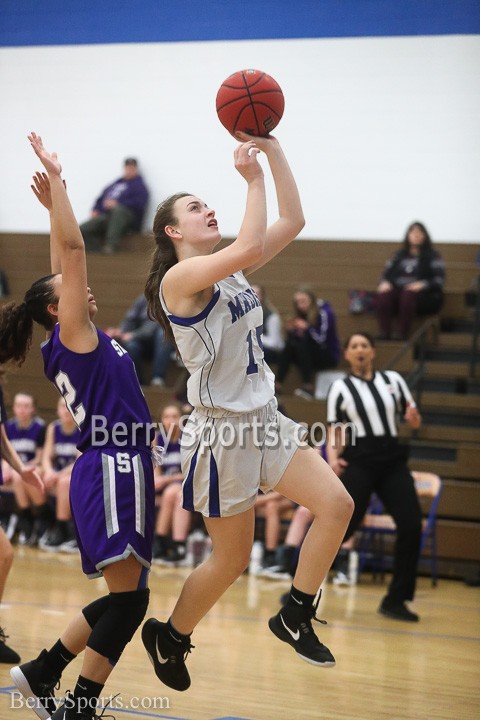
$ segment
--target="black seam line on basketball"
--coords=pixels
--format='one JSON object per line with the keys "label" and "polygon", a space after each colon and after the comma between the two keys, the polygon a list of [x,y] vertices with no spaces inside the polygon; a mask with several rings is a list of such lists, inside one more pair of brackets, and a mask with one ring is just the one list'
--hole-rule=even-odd
{"label": "black seam line on basketball", "polygon": [[265,103],[257,101],[256,100],[255,105],[263,106],[265,107],[275,115],[280,118],[279,114],[269,105],[266,103]]}
{"label": "black seam line on basketball", "polygon": [[[224,87],[230,89],[236,90],[240,90],[242,88],[237,85],[229,84],[225,82],[223,82],[221,87]],[[254,87],[259,81],[265,77],[265,73],[263,73],[260,78],[259,78],[252,83],[249,87]],[[242,74],[242,77],[245,84],[245,78]]]}
{"label": "black seam line on basketball", "polygon": [[[234,124],[234,132],[236,131],[237,125],[242,114],[247,107],[251,106],[253,111],[255,115],[255,120],[257,124],[258,133],[260,136],[260,130],[256,113],[255,112],[254,105],[250,103],[251,104],[247,104],[243,106],[237,114]],[[269,110],[273,114],[277,116],[280,121],[281,116],[276,113],[269,105],[265,105]],[[262,104],[261,102],[256,104]]]}
{"label": "black seam line on basketball", "polygon": [[[241,99],[245,99],[250,96],[246,95],[245,95],[238,98],[238,97],[233,99],[226,102],[222,105],[217,108],[217,112],[219,112],[231,104],[239,102]],[[259,91],[256,93],[251,94],[255,95],[271,93],[280,93],[282,92],[276,89],[274,89],[270,90]]]}
{"label": "black seam line on basketball", "polygon": [[[257,133],[255,133],[259,136],[261,135],[261,131],[258,118],[255,109],[255,105],[252,100],[252,98],[249,87],[246,80],[244,71],[242,71],[242,77],[243,77],[247,92],[255,120],[257,129]],[[236,125],[235,123],[234,129],[236,130]],[[264,73],[262,76],[263,77]]]}
{"label": "black seam line on basketball", "polygon": [[247,88],[253,87],[258,83],[265,77],[266,73],[262,72],[262,73],[259,78],[256,79],[251,85],[247,84],[247,83],[245,75],[245,71],[242,71],[242,77]]}

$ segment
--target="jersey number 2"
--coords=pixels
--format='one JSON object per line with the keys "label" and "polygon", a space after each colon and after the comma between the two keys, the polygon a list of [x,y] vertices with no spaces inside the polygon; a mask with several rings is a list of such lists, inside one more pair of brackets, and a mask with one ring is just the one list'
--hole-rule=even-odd
{"label": "jersey number 2", "polygon": [[84,407],[82,403],[78,403],[75,407],[76,394],[77,394],[76,390],[72,384],[69,377],[65,372],[60,371],[55,378],[55,382],[59,390],[65,401],[67,407],[74,420],[78,427],[80,427],[84,420],[86,415]]}

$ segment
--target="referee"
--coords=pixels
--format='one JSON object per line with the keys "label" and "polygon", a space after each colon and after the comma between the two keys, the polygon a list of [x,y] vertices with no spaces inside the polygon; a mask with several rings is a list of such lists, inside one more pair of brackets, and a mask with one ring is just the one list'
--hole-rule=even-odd
{"label": "referee", "polygon": [[395,522],[397,531],[392,580],[379,608],[381,614],[397,620],[416,622],[420,618],[404,604],[414,598],[421,533],[421,511],[413,479],[407,467],[407,449],[398,442],[397,418],[400,414],[413,429],[420,427],[421,419],[407,385],[400,375],[393,371],[380,372],[374,369],[373,362],[375,355],[374,342],[369,334],[361,332],[350,336],[344,346],[344,356],[350,367],[350,372],[344,377],[335,381],[330,388],[327,403],[327,421],[329,425],[328,458],[330,465],[340,478],[355,502],[355,509],[344,539],[348,540],[359,527],[368,507],[372,493],[376,493]]}

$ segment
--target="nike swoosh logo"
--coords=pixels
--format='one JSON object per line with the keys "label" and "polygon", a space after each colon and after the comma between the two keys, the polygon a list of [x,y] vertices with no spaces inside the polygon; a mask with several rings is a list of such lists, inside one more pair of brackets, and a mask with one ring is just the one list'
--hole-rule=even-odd
{"label": "nike swoosh logo", "polygon": [[294,640],[298,642],[300,635],[299,629],[295,632],[290,629],[285,623],[281,614],[280,613],[280,618],[284,627]]}
{"label": "nike swoosh logo", "polygon": [[291,594],[290,597],[299,605],[303,605],[303,603],[302,601],[297,599],[295,596]]}
{"label": "nike swoosh logo", "polygon": [[161,654],[158,644],[158,638],[157,636],[156,646],[156,650],[158,662],[161,664],[164,664],[168,662],[168,658],[165,659]]}

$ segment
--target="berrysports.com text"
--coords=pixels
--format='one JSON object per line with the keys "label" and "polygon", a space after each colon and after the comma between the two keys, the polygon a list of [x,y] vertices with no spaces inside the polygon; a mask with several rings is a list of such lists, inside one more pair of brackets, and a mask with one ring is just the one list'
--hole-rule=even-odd
{"label": "berrysports.com text", "polygon": [[[244,448],[252,446],[274,448],[282,444],[284,440],[276,431],[275,425],[271,424],[265,433],[261,424],[257,418],[247,422],[230,422],[228,418],[223,418],[219,429],[214,425],[209,424],[205,426],[200,444],[207,447],[217,438],[223,448]],[[93,415],[91,425],[91,446],[99,448],[109,445],[121,448],[137,444],[137,440],[149,437],[152,430],[163,447],[167,447],[176,428],[171,426],[167,433],[161,423],[134,423],[130,426],[123,422],[118,422],[109,428],[106,417],[102,415]],[[328,427],[322,422],[316,422],[309,426],[305,423],[297,423],[294,441],[298,447],[308,445],[319,448],[327,443]],[[349,445],[355,444],[356,428],[352,423],[332,423],[330,427],[333,447],[345,447],[347,437]],[[192,443],[198,445],[198,437],[191,425],[186,425],[189,415],[181,417],[180,427],[182,431],[181,445],[188,449]]]}
{"label": "berrysports.com text", "polygon": [[[160,697],[149,697],[145,696],[141,697],[135,696],[125,699],[119,694],[100,698],[97,705],[97,701],[93,701],[92,708],[100,711],[105,708],[109,710],[160,710],[171,709],[170,700],[168,696]],[[15,691],[10,693],[10,709],[17,709],[26,708],[35,711],[35,708],[39,707],[43,708],[38,698],[25,698],[19,692]],[[74,702],[73,696],[69,696],[57,700],[58,706],[65,702],[65,707]],[[88,701],[86,698],[78,698],[78,709],[81,711],[87,709]]]}

